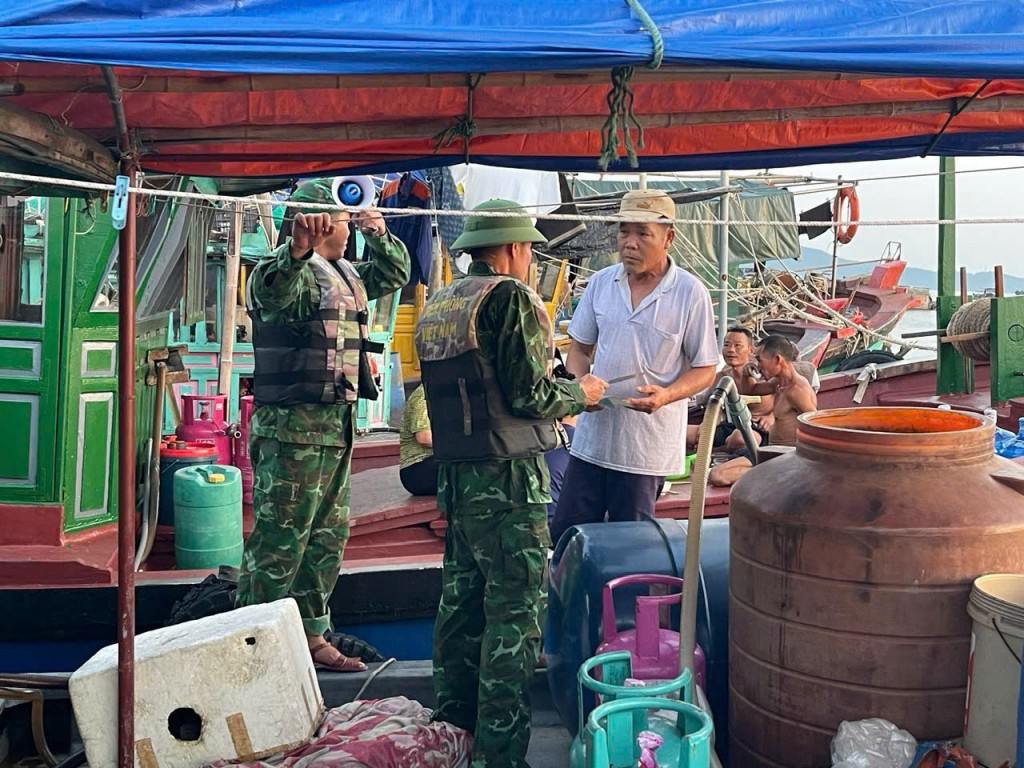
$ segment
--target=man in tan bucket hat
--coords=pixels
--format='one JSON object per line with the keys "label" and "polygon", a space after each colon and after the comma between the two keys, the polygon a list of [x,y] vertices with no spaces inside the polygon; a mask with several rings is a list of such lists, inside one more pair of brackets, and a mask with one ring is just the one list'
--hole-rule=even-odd
{"label": "man in tan bucket hat", "polygon": [[712,385],[719,358],[710,293],[700,280],[674,264],[668,252],[674,240],[675,203],[661,190],[627,191],[614,218],[619,219],[618,243],[620,262],[592,275],[567,330],[573,341],[565,367],[578,378],[592,372],[610,383],[600,409],[582,414],[579,419],[551,531],[554,542],[573,525],[606,520],[622,521],[651,519],[665,476],[683,470],[688,398]]}

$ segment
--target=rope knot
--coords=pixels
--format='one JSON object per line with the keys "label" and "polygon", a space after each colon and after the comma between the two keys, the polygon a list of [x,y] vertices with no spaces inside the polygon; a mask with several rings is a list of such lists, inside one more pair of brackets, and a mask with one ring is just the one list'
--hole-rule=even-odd
{"label": "rope knot", "polygon": [[[598,164],[602,171],[607,171],[608,167],[618,159],[620,143],[619,134],[621,130],[623,144],[631,168],[640,167],[636,150],[644,148],[644,131],[634,112],[634,95],[630,85],[634,70],[633,66],[619,66],[612,69],[611,77],[612,85],[606,99],[609,109],[609,115],[602,127],[602,147]],[[650,70],[660,68],[664,54],[664,41],[660,31],[639,0],[625,0],[636,14],[652,40],[652,57],[646,65]],[[635,143],[632,135],[634,128],[637,135]]]}
{"label": "rope knot", "polygon": [[470,160],[470,141],[476,132],[476,125],[473,116],[474,93],[482,78],[483,74],[467,75],[467,109],[465,114],[457,118],[455,123],[439,132],[434,137],[434,153],[436,154],[440,149],[445,148],[458,138],[462,137],[464,150],[464,162],[468,164]]}

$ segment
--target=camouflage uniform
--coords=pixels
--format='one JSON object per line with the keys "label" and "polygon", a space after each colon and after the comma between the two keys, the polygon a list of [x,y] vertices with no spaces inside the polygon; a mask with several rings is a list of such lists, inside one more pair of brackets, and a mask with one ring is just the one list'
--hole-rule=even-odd
{"label": "camouflage uniform", "polygon": [[[250,445],[254,476],[253,503],[255,526],[245,546],[236,604],[240,606],[268,602],[290,596],[296,600],[308,636],[323,634],[329,627],[328,600],[336,583],[349,530],[350,474],[355,431],[354,405],[344,403],[257,407],[252,418]],[[290,240],[258,265],[251,278],[253,299],[268,322],[282,324],[307,318],[320,304],[319,288],[305,261],[290,257]],[[355,265],[370,300],[399,290],[408,282],[411,261],[404,245],[388,232],[381,236],[366,238],[374,259]],[[339,336],[339,359],[344,339]]]}
{"label": "camouflage uniform", "polygon": [[[443,591],[434,634],[434,681],[439,705],[433,717],[475,732],[472,768],[523,767],[530,736],[530,712],[528,690],[540,653],[541,626],[546,606],[547,551],[550,544],[546,518],[549,478],[543,454],[530,457],[501,460],[439,462],[439,506],[446,512],[448,524],[444,561]],[[546,331],[539,323],[529,290],[515,280],[499,284],[480,308],[477,326],[480,352],[493,363],[506,401],[514,413],[525,418],[556,419],[583,411],[586,397],[577,383],[550,380]],[[469,275],[494,275],[494,271],[485,263],[473,262]]]}

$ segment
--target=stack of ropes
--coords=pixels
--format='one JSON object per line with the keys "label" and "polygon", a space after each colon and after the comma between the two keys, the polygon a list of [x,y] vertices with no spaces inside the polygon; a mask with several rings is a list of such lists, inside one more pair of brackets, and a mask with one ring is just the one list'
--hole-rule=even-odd
{"label": "stack of ropes", "polygon": [[984,337],[963,341],[955,341],[951,342],[953,346],[960,354],[977,361],[988,361],[990,357],[990,348],[991,298],[982,298],[963,305],[954,314],[947,325],[946,336],[973,333],[985,333]]}

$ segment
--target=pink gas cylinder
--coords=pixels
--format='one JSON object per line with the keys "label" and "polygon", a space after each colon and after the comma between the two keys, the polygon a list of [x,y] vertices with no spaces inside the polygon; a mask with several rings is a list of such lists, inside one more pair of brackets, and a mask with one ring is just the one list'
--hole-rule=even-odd
{"label": "pink gas cylinder", "polygon": [[217,449],[216,463],[229,464],[231,459],[231,447],[226,418],[227,395],[204,396],[194,395],[182,395],[182,422],[176,429],[177,437],[188,442],[204,443],[214,445]]}
{"label": "pink gas cylinder", "polygon": [[234,444],[233,457],[233,465],[239,468],[241,475],[243,497],[243,504],[252,504],[253,474],[249,449],[249,438],[252,415],[254,408],[254,398],[251,394],[240,398],[239,421],[237,428],[233,433]]}
{"label": "pink gas cylinder", "polygon": [[[613,579],[605,585],[602,598],[602,630],[604,641],[597,649],[596,655],[623,650],[629,651],[632,657],[631,676],[639,680],[660,680],[673,679],[679,675],[679,632],[659,627],[659,609],[663,606],[679,606],[683,580],[676,577],[660,575],[636,574]],[[619,631],[617,627],[613,595],[615,589],[632,585],[650,585],[655,584],[676,588],[677,593],[659,596],[641,595],[635,599],[635,629]],[[705,659],[702,649],[697,645],[695,653],[695,680],[702,688],[705,684]]]}

